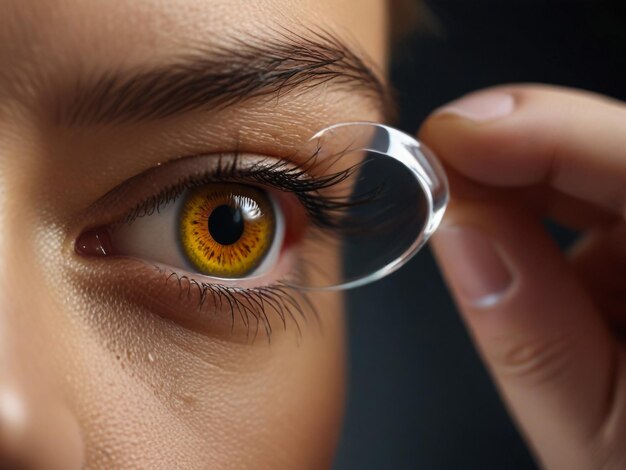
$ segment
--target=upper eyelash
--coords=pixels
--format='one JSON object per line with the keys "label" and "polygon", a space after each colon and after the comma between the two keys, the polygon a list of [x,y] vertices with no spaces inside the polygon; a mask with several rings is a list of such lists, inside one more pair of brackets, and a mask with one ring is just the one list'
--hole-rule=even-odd
{"label": "upper eyelash", "polygon": [[[123,223],[130,223],[135,219],[157,213],[165,206],[176,200],[183,192],[194,187],[212,183],[254,183],[273,187],[283,191],[293,193],[304,207],[314,226],[324,229],[331,229],[336,232],[353,231],[364,224],[357,224],[354,218],[348,216],[349,208],[362,205],[375,200],[379,195],[382,188],[367,192],[357,197],[324,195],[320,192],[343,182],[352,176],[361,167],[360,163],[339,171],[319,176],[310,175],[317,165],[317,159],[320,149],[318,148],[314,154],[303,162],[296,163],[286,160],[264,159],[246,167],[240,166],[241,154],[237,151],[230,155],[221,154],[217,156],[217,166],[205,175],[184,178],[155,195],[145,199],[128,212],[123,219]],[[326,159],[332,161],[341,157],[340,152]]]}

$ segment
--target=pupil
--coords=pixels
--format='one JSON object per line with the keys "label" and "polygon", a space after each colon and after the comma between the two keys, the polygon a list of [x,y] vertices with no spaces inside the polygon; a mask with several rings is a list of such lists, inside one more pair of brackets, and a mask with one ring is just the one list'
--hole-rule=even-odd
{"label": "pupil", "polygon": [[244,230],[244,220],[240,209],[226,205],[222,205],[214,209],[208,220],[208,229],[210,234],[216,242],[222,245],[230,245],[236,243],[242,235]]}

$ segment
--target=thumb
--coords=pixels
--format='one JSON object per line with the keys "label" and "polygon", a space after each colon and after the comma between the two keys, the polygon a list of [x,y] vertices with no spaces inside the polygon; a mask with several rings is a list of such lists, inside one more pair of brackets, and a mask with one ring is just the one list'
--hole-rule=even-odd
{"label": "thumb", "polygon": [[610,412],[612,391],[616,384],[618,347],[592,302],[560,251],[545,232],[541,224],[521,208],[501,203],[482,201],[478,203],[458,202],[452,204],[443,225],[433,238],[433,248],[454,296],[484,359],[514,416],[542,462],[550,469],[597,468],[591,460],[597,452],[593,448]]}

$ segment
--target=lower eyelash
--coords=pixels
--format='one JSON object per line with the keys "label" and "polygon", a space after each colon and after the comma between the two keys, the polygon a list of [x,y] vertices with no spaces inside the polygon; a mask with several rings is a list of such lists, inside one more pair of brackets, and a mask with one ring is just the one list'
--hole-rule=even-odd
{"label": "lower eyelash", "polygon": [[208,301],[212,302],[215,310],[221,310],[225,307],[230,311],[231,321],[231,334],[238,318],[246,329],[246,339],[253,343],[259,332],[259,327],[263,327],[269,343],[273,333],[271,316],[277,316],[285,331],[289,322],[293,323],[296,328],[298,343],[302,337],[302,329],[301,322],[309,323],[309,316],[314,319],[318,327],[321,327],[318,311],[304,290],[278,283],[269,286],[250,288],[239,288],[200,282],[186,275],[181,275],[174,271],[155,266],[159,273],[165,276],[166,282],[175,282],[180,290],[179,299],[184,295],[188,300],[197,295],[197,310],[201,311]]}

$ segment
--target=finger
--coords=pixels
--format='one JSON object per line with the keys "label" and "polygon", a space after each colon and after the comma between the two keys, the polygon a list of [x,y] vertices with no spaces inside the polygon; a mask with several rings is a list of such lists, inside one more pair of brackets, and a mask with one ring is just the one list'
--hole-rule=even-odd
{"label": "finger", "polygon": [[574,269],[589,291],[594,301],[609,321],[614,330],[623,336],[626,331],[626,279],[623,274],[626,270],[626,224],[622,222],[611,227],[589,233],[570,249],[569,258]]}
{"label": "finger", "polygon": [[557,221],[563,225],[580,231],[612,226],[623,218],[609,212],[591,203],[560,192],[548,186],[542,184],[520,187],[497,187],[482,185],[464,177],[453,169],[448,166],[447,171],[452,197],[478,203],[485,202],[497,201],[523,204],[526,208],[539,218],[547,218]]}
{"label": "finger", "polygon": [[432,238],[436,255],[464,318],[490,370],[519,424],[547,468],[596,468],[590,459],[595,453],[590,450],[591,443],[603,427],[611,408],[610,399],[615,384],[617,345],[597,310],[565,258],[544,231],[541,224],[521,209],[510,205],[501,205],[493,201],[474,204],[466,202],[452,204],[442,227]]}
{"label": "finger", "polygon": [[465,176],[480,183],[494,186],[517,187],[546,183],[568,195],[599,205],[619,214],[624,214],[626,194],[626,107],[622,103],[592,94],[552,87],[527,85],[512,85],[489,89],[472,94],[438,110],[423,125],[420,136],[444,161]]}

